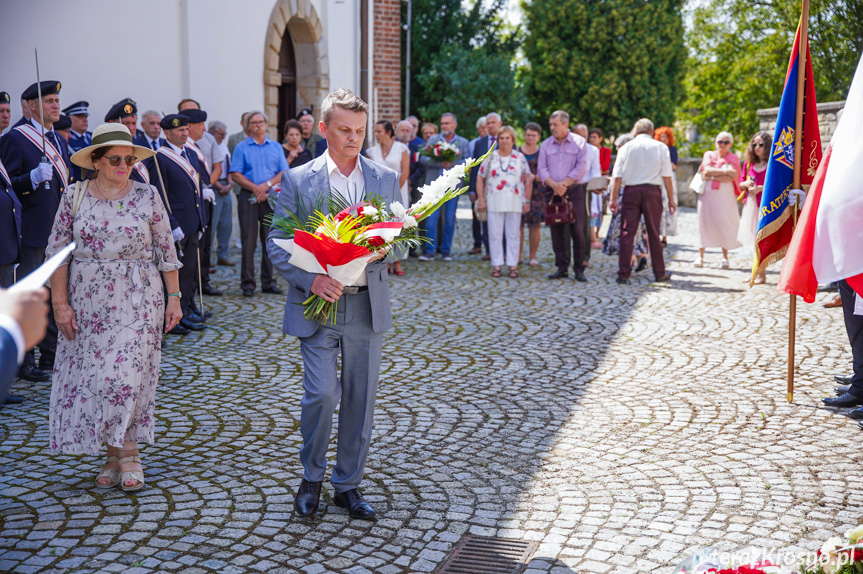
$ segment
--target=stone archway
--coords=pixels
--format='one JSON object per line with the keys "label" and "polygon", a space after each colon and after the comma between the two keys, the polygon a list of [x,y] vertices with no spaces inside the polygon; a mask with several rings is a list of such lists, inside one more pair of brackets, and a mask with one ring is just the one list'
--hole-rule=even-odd
{"label": "stone archway", "polygon": [[279,89],[282,84],[282,76],[279,70],[279,60],[284,36],[287,31],[293,43],[296,60],[296,82],[297,90],[296,105],[298,109],[308,107],[313,109],[318,120],[320,103],[329,91],[329,75],[326,42],[323,32],[323,26],[310,0],[278,0],[273,9],[268,26],[264,64],[265,112],[270,119],[269,134],[272,139],[280,142],[279,132],[282,127],[276,125],[279,108]]}

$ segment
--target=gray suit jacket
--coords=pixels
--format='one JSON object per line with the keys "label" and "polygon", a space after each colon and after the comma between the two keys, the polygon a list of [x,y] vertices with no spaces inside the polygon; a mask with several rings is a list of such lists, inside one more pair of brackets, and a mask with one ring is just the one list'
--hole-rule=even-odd
{"label": "gray suit jacket", "polygon": [[[316,274],[303,271],[289,263],[290,255],[272,241],[283,236],[278,229],[272,228],[268,236],[267,249],[271,261],[275,267],[290,284],[288,291],[283,323],[283,333],[299,337],[312,336],[319,326],[318,322],[305,320],[301,304],[312,295],[310,289]],[[328,198],[331,190],[328,175],[326,157],[322,155],[313,161],[284,173],[282,177],[281,192],[275,211],[275,217],[285,217],[288,212],[297,213],[297,196],[301,198],[307,211],[311,211],[320,197]],[[375,332],[382,332],[392,327],[392,321],[386,264],[379,260],[369,264],[366,270],[372,314],[372,327]],[[365,197],[376,195],[382,198],[386,205],[400,200],[399,179],[395,172],[359,155],[365,186]],[[324,213],[329,213],[325,202]]]}
{"label": "gray suit jacket", "polygon": [[[426,156],[421,156],[420,162],[426,167],[425,184],[431,183],[441,175],[442,171],[440,163]],[[453,163],[458,164],[464,163],[469,154],[469,143],[467,139],[456,134],[452,142],[461,150],[461,156]],[[438,142],[442,141],[446,141],[442,134],[435,134],[429,138],[427,145],[433,145]]]}

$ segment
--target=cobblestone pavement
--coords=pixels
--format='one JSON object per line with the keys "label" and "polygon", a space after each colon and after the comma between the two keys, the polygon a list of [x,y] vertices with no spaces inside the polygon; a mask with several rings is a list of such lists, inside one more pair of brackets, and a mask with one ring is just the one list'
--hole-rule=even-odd
{"label": "cobblestone pavement", "polygon": [[[300,520],[292,514],[292,496],[302,474],[298,459],[301,367],[297,341],[280,333],[283,297],[257,294],[252,300],[241,297],[236,269],[220,268],[214,282],[227,296],[205,300],[216,316],[207,332],[169,340],[159,390],[156,444],[141,449],[149,486],[139,494],[101,493],[93,487],[97,457],[54,455],[47,450],[47,408],[51,384],[15,383],[27,402],[0,411],[0,572],[374,572],[385,574],[434,571],[463,534],[494,535],[540,542],[526,573],[665,572],[694,548],[714,544],[728,550],[749,543],[795,551],[813,550],[829,536],[860,522],[863,500],[858,429],[854,421],[818,406],[832,388],[831,374],[848,371],[851,362],[840,311],[800,304],[796,403],[787,404],[784,389],[788,299],[771,287],[744,288],[750,256],[742,249],[732,253],[732,270],[719,270],[719,252],[709,252],[705,269],[692,268],[695,215],[686,209],[668,252],[675,278],[670,286],[650,285],[644,271],[629,287],[615,285],[615,260],[595,252],[587,285],[545,279],[552,263],[548,235],[543,236],[541,268],[524,267],[520,279],[492,279],[488,263],[462,254],[449,264],[408,262],[406,276],[391,279],[396,328],[387,334],[372,446],[363,491],[379,512],[377,523],[352,521],[334,504],[327,484],[318,517]],[[468,222],[459,221],[459,252],[469,248]]]}

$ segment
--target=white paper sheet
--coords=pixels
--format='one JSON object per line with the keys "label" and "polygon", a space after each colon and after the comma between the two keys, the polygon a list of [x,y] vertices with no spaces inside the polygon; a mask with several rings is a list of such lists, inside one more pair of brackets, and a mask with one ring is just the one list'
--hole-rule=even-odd
{"label": "white paper sheet", "polygon": [[856,294],[855,299],[854,315],[863,315],[863,298],[858,294]]}
{"label": "white paper sheet", "polygon": [[46,284],[57,268],[61,266],[69,255],[75,249],[75,242],[68,245],[44,263],[41,266],[9,288],[9,293],[14,293],[38,289]]}

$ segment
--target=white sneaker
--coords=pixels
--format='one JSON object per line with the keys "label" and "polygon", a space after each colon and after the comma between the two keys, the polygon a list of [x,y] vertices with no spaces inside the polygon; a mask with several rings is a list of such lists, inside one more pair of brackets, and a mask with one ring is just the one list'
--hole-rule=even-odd
{"label": "white sneaker", "polygon": [[728,259],[723,259],[721,263],[721,268],[724,269],[729,269],[730,267],[730,265]]}
{"label": "white sneaker", "polygon": [[453,257],[450,255],[444,255],[442,259],[445,262],[449,262],[453,261]]}
{"label": "white sneaker", "polygon": [[418,257],[419,262],[420,261],[426,262],[433,261],[435,259],[433,255],[424,254]]}

